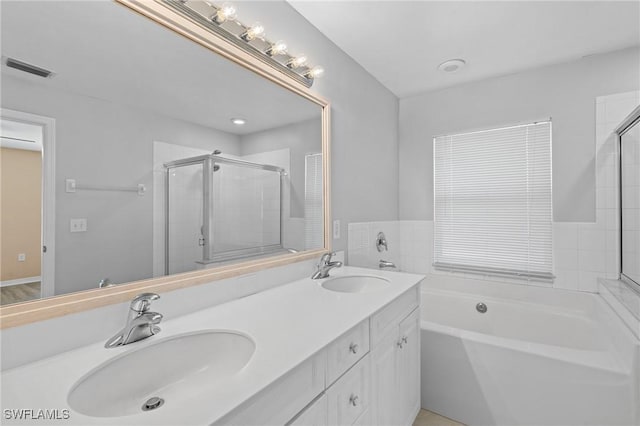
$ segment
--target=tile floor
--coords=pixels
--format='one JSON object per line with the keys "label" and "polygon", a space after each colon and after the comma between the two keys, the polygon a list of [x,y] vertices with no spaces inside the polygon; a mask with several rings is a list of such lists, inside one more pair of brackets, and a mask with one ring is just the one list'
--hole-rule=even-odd
{"label": "tile floor", "polygon": [[412,426],[464,426],[463,424],[450,419],[427,410],[421,409],[416,418]]}

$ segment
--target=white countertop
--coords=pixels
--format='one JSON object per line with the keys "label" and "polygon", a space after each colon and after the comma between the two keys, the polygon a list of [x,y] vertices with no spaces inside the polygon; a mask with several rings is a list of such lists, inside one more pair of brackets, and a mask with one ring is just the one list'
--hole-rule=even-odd
{"label": "white countertop", "polygon": [[[237,300],[177,318],[166,318],[161,324],[162,332],[155,336],[129,345],[112,349],[105,349],[102,342],[84,347],[16,368],[2,373],[2,409],[70,409],[70,420],[52,420],[53,423],[81,425],[130,424],[212,424],[322,349],[338,337],[383,307],[421,281],[423,276],[419,275],[350,267],[331,270],[331,277],[347,275],[374,275],[389,279],[392,284],[383,289],[366,293],[342,293],[326,290],[319,285],[325,280],[303,279]],[[67,403],[68,392],[81,377],[104,362],[116,356],[145,346],[173,335],[205,329],[235,330],[251,336],[256,345],[255,353],[247,365],[240,373],[219,382],[204,393],[190,396],[176,406],[166,405],[160,409],[129,416],[104,418],[86,416],[72,410]],[[3,424],[35,424],[34,420],[8,421],[1,412]],[[171,298],[173,293],[165,293],[163,298]]]}

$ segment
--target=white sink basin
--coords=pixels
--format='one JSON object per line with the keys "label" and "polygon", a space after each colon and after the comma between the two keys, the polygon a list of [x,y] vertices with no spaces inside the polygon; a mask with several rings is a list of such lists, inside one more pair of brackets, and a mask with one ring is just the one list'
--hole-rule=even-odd
{"label": "white sink basin", "polygon": [[[248,363],[255,351],[255,344],[251,338],[237,332],[216,330],[206,330],[172,336],[137,350],[131,351],[111,359],[89,372],[74,385],[68,395],[68,403],[73,410],[85,415],[95,417],[116,417],[143,413],[144,404],[151,402],[147,408],[159,405],[155,410],[161,410],[164,404],[179,407],[180,402],[237,373]],[[150,400],[155,397],[164,401]]]}
{"label": "white sink basin", "polygon": [[353,293],[371,292],[383,289],[389,285],[390,281],[381,277],[371,276],[358,276],[355,275],[351,276],[345,276],[328,279],[321,284],[325,289],[338,292]]}

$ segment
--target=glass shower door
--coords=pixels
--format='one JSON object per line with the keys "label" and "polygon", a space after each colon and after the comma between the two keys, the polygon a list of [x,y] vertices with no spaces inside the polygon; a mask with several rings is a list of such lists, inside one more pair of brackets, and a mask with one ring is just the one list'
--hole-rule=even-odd
{"label": "glass shower door", "polygon": [[622,276],[640,285],[640,118],[639,118],[621,134],[621,210],[621,272]]}
{"label": "glass shower door", "polygon": [[167,194],[168,198],[166,228],[167,259],[165,259],[167,274],[174,274],[194,270],[203,259],[204,240],[203,231],[203,162],[185,165],[168,169],[167,182]]}
{"label": "glass shower door", "polygon": [[257,254],[281,247],[281,180],[280,173],[276,171],[249,167],[242,165],[219,163],[214,167],[212,177],[211,205],[212,219],[210,245],[211,259],[218,260],[243,254]]}

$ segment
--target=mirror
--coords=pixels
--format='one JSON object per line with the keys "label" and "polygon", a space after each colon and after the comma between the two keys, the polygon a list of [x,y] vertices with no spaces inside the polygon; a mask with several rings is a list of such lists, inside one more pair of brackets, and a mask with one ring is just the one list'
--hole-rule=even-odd
{"label": "mirror", "polygon": [[324,105],[261,76],[115,2],[3,2],[2,7],[1,125],[2,137],[2,305],[128,283],[139,280],[325,248],[323,171]]}
{"label": "mirror", "polygon": [[621,210],[622,214],[621,229],[621,272],[623,277],[640,285],[640,108],[635,111],[636,120],[621,133],[620,140]]}

